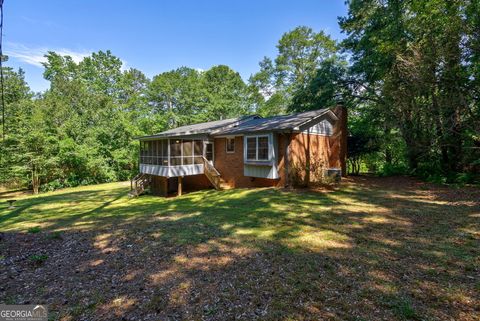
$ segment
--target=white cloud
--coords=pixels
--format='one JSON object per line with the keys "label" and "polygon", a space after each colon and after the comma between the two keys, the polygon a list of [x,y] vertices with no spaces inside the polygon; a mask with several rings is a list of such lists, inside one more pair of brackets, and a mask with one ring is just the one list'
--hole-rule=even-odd
{"label": "white cloud", "polygon": [[[62,48],[34,47],[29,47],[19,43],[5,42],[5,55],[16,59],[23,62],[34,66],[43,68],[42,62],[46,62],[46,58],[44,57],[49,51],[53,51],[60,55],[65,56],[70,56],[76,64],[85,58],[85,57],[90,56],[93,51],[91,50],[87,50],[75,51],[70,49]],[[122,71],[127,69],[127,62],[122,60]]]}
{"label": "white cloud", "polygon": [[15,58],[25,63],[35,66],[39,67],[43,67],[41,62],[46,62],[46,58],[44,56],[50,51],[54,51],[58,54],[65,56],[66,55],[70,56],[74,61],[78,63],[84,58],[90,55],[92,51],[74,51],[69,49],[63,48],[32,47],[29,47],[22,44],[15,43],[9,42],[5,42],[5,54],[10,57]]}

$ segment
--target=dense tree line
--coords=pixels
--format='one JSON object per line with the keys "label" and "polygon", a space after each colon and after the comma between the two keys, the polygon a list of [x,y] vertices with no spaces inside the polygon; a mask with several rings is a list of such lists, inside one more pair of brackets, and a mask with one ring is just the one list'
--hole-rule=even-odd
{"label": "dense tree line", "polygon": [[50,52],[46,58],[44,76],[50,83],[50,89],[40,94],[33,95],[25,82],[23,71],[15,72],[9,68],[5,69],[6,107],[6,126],[5,139],[2,144],[1,173],[1,182],[8,185],[29,186],[36,192],[60,187],[128,179],[136,172],[138,159],[138,144],[135,137],[194,122],[214,120],[252,113],[253,99],[248,87],[238,73],[225,66],[215,66],[204,72],[184,67],[157,75],[151,81],[141,71],[134,69],[122,71],[122,61],[110,53],[101,51],[93,54],[77,64],[69,57]]}
{"label": "dense tree line", "polygon": [[[430,177],[442,177],[451,181],[459,180],[468,181],[474,180],[480,169],[480,106],[479,102],[480,82],[480,3],[475,0],[384,1],[368,0],[351,0],[348,16],[340,19],[340,25],[348,36],[342,46],[352,54],[351,72],[359,86],[356,94],[365,102],[366,115],[376,122],[384,141],[385,164],[391,165],[394,151],[402,146],[407,168],[409,172]],[[388,143],[392,138],[396,142],[393,146]]]}
{"label": "dense tree line", "polygon": [[138,144],[133,137],[191,123],[228,118],[253,113],[265,116],[322,108],[342,101],[349,110],[349,162],[352,173],[365,170],[386,174],[413,174],[436,180],[471,182],[477,180],[480,166],[480,7],[477,1],[458,0],[402,1],[351,0],[347,17],[338,18],[346,37],[344,41],[336,41],[322,31],[318,32],[303,26],[285,33],[277,44],[277,57],[266,57],[259,63],[259,70],[245,82],[238,73],[224,65],[215,66],[205,72],[186,67],[162,73],[150,79],[137,69],[123,70],[121,60],[108,51],[94,53],[77,64],[69,57],[50,52],[46,57],[44,76],[50,83],[49,89],[41,93],[33,94],[25,81],[23,72],[4,67],[5,81],[6,131],[1,147],[0,184],[32,187],[35,191],[53,189],[58,187],[128,179],[137,171]]}
{"label": "dense tree line", "polygon": [[260,71],[249,80],[267,97],[260,109],[266,114],[315,109],[342,101],[350,110],[349,127],[350,135],[349,161],[352,172],[365,170],[387,174],[412,174],[443,182],[472,182],[479,179],[480,159],[480,3],[475,0],[384,1],[370,0],[352,0],[347,2],[349,7],[348,16],[339,18],[340,25],[347,38],[339,44],[322,32],[317,33],[306,27],[300,27],[284,35],[280,40],[276,59],[265,58],[260,64]]}

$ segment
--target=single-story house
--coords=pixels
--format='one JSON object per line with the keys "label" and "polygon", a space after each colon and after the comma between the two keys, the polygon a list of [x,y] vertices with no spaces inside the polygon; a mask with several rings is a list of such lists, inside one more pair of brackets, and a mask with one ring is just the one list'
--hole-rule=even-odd
{"label": "single-story house", "polygon": [[152,135],[139,137],[140,147],[139,175],[132,181],[132,194],[139,195],[148,184],[153,194],[166,196],[169,192],[181,194],[184,189],[256,187],[302,185],[319,180],[327,173],[346,174],[346,146],[347,136],[346,129],[347,115],[344,106],[339,106],[293,114],[263,118],[257,115],[214,121],[183,126]]}

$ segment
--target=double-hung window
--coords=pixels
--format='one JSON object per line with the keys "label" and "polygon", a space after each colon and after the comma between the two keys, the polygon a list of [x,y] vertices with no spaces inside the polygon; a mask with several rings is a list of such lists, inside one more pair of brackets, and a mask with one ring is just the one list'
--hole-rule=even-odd
{"label": "double-hung window", "polygon": [[247,161],[265,161],[269,160],[269,136],[251,136],[246,138],[246,157]]}
{"label": "double-hung window", "polygon": [[235,138],[233,137],[227,137],[226,140],[226,152],[229,153],[234,153],[235,151]]}

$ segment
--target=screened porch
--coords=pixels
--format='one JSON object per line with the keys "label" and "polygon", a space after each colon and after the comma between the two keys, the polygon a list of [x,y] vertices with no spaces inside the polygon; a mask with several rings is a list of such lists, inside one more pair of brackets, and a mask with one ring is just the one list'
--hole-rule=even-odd
{"label": "screened porch", "polygon": [[200,174],[204,173],[204,164],[208,161],[213,162],[213,142],[207,140],[197,139],[171,139],[144,140],[140,142],[140,172],[142,173],[167,177],[174,177]]}

